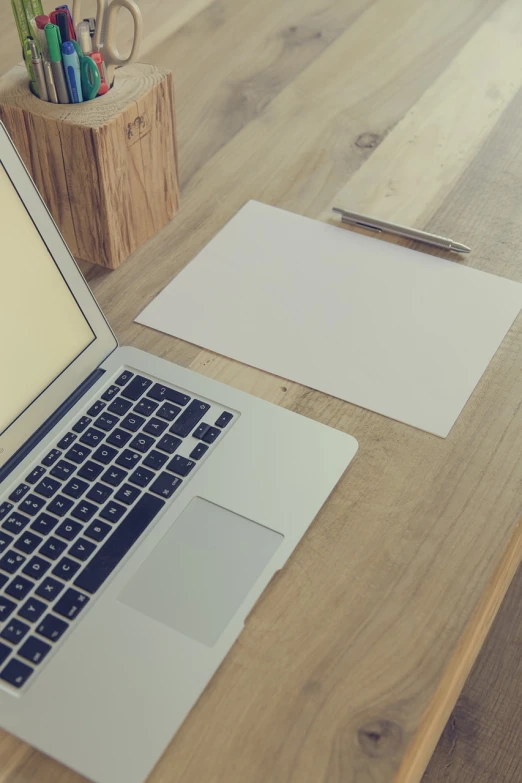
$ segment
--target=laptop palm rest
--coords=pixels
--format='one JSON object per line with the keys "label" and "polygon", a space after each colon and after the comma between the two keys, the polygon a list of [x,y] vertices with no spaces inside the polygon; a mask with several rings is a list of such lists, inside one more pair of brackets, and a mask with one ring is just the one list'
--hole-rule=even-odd
{"label": "laptop palm rest", "polygon": [[138,611],[208,646],[213,646],[272,557],[284,538],[281,534],[200,498],[194,498],[172,526],[119,596],[119,600]]}

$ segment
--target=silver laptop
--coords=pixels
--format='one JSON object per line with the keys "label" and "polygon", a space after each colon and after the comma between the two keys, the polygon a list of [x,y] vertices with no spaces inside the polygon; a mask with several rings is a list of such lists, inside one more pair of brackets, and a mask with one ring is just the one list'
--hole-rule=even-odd
{"label": "silver laptop", "polygon": [[98,783],[142,783],[245,626],[245,620],[275,572],[281,569],[356,453],[358,443],[351,437],[141,351],[119,346],[7,135],[0,124],[0,726]]}

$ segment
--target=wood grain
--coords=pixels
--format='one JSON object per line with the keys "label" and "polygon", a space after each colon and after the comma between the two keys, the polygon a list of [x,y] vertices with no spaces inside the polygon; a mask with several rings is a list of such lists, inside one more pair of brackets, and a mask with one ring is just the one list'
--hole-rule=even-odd
{"label": "wood grain", "polygon": [[[522,72],[515,59],[522,23],[522,10],[516,0],[368,0],[348,4],[343,0],[267,1],[265,15],[254,0],[216,0],[150,52],[150,61],[173,69],[178,113],[182,200],[179,215],[115,273],[85,267],[89,282],[121,339],[354,435],[360,442],[359,454],[290,560],[250,616],[247,627],[150,777],[151,783],[387,783],[418,780],[515,568],[521,515],[522,353],[520,318],[510,332],[446,441],[313,391],[238,364],[133,323],[134,317],[250,197],[314,217],[328,217],[331,204],[345,199],[348,206],[367,198],[368,211],[380,214],[407,214],[418,225],[468,242],[474,251],[464,263],[522,281],[518,250],[522,236],[522,156],[518,139],[522,110]],[[76,783],[82,779],[6,736],[0,743],[0,783]],[[409,148],[416,167],[409,167]]]}
{"label": "wood grain", "polygon": [[70,249],[77,258],[115,269],[135,250],[165,225],[176,214],[179,201],[174,110],[171,71],[156,66],[137,64],[119,70],[114,87],[105,96],[77,105],[57,105],[39,100],[28,91],[25,66],[16,66],[0,79],[0,118],[8,129]]}
{"label": "wood grain", "polygon": [[522,660],[520,653],[522,642],[522,569],[519,569],[470,676],[446,726],[436,751],[421,782],[424,783],[511,783],[522,779],[522,760],[520,752],[520,704],[522,696]]}

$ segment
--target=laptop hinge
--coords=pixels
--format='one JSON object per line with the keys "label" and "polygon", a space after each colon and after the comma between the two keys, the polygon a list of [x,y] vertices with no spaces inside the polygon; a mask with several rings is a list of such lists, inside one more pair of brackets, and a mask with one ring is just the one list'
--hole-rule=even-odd
{"label": "laptop hinge", "polygon": [[8,461],[0,470],[0,484],[14,470],[48,433],[68,412],[78,401],[104,374],[105,370],[98,368],[85,379],[76,389],[55,411],[12,456]]}

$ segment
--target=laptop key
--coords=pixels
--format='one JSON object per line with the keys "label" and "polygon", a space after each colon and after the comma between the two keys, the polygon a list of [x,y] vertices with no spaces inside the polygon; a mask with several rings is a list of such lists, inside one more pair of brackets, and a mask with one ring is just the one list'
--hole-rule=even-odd
{"label": "laptop key", "polygon": [[100,548],[74,581],[74,585],[90,594],[94,594],[106,580],[144,532],[164,506],[164,501],[160,498],[146,492],[129,511],[114,532]]}
{"label": "laptop key", "polygon": [[35,598],[31,598],[19,609],[18,613],[22,618],[27,620],[30,622],[34,622],[38,620],[46,609],[46,605],[41,601]]}
{"label": "laptop key", "polygon": [[62,450],[66,449],[77,439],[77,435],[73,432],[69,432],[58,442],[57,447]]}
{"label": "laptop key", "polygon": [[114,399],[107,409],[110,412],[115,414],[119,416],[125,415],[129,411],[132,406],[132,401],[126,400],[122,398],[118,397]]}
{"label": "laptop key", "polygon": [[75,499],[79,498],[85,491],[89,487],[88,483],[77,478],[72,478],[63,488],[63,493]]}
{"label": "laptop key", "polygon": [[118,422],[118,418],[115,416],[106,412],[104,412],[97,418],[95,423],[98,428],[103,431],[107,432],[114,428]]}
{"label": "laptop key", "polygon": [[13,504],[6,501],[4,501],[4,502],[0,504],[0,521],[5,518],[10,511],[14,508]]}
{"label": "laptop key", "polygon": [[1,569],[10,574],[14,574],[21,566],[26,560],[26,558],[19,554],[12,552],[7,551],[0,559],[0,569]]}
{"label": "laptop key", "polygon": [[57,519],[44,512],[43,512],[34,520],[30,527],[37,532],[46,535],[53,530],[58,523]]}
{"label": "laptop key", "polygon": [[154,417],[146,423],[143,429],[144,432],[153,436],[158,436],[162,434],[167,427],[168,423],[159,419]]}
{"label": "laptop key", "polygon": [[32,485],[34,485],[38,480],[45,472],[45,468],[42,466],[36,466],[31,472],[25,479],[26,482]]}
{"label": "laptop key", "polygon": [[90,600],[88,597],[76,590],[69,588],[59,600],[52,610],[69,620],[75,619]]}
{"label": "laptop key", "polygon": [[30,489],[30,485],[23,483],[19,484],[9,497],[9,500],[16,503],[24,497]]}
{"label": "laptop key", "polygon": [[168,454],[172,454],[181,444],[182,440],[169,434],[165,434],[160,440],[157,444],[157,448],[167,452]]}
{"label": "laptop key", "polygon": [[106,442],[119,448],[124,447],[131,438],[132,434],[120,428],[118,428],[112,431],[107,438]]}
{"label": "laptop key", "polygon": [[113,501],[109,501],[100,513],[100,517],[106,520],[111,522],[115,522],[119,521],[127,509],[122,505]]}
{"label": "laptop key", "polygon": [[14,644],[18,644],[30,629],[30,626],[15,618],[9,622],[0,635],[1,637]]}
{"label": "laptop key", "polygon": [[195,460],[201,459],[208,450],[209,446],[201,442],[199,442],[190,454],[190,457]]}
{"label": "laptop key", "polygon": [[74,561],[67,557],[63,557],[53,569],[52,574],[65,581],[70,580],[77,572],[81,567],[80,563]]}
{"label": "laptop key", "polygon": [[111,526],[104,522],[98,520],[91,523],[88,528],[84,532],[85,536],[95,541],[99,542],[103,540],[112,529]]}
{"label": "laptop key", "polygon": [[166,469],[175,473],[185,478],[195,466],[197,464],[195,462],[184,457],[176,454],[166,467]]}
{"label": "laptop key", "polygon": [[46,577],[46,579],[40,584],[35,592],[36,595],[43,598],[48,601],[53,601],[58,596],[65,586],[63,583],[51,577]]}
{"label": "laptop key", "polygon": [[210,429],[210,425],[205,423],[201,423],[196,429],[193,433],[193,437],[198,439],[202,439],[203,437],[207,432]]}
{"label": "laptop key", "polygon": [[29,494],[19,505],[19,510],[25,514],[28,514],[29,516],[33,516],[37,514],[45,504],[45,500],[36,496],[37,495]]}
{"label": "laptop key", "polygon": [[9,618],[9,617],[16,608],[16,604],[12,601],[0,595],[0,622],[3,622]]}
{"label": "laptop key", "polygon": [[97,400],[89,409],[87,412],[87,415],[93,418],[95,417],[105,408],[106,404],[103,400]]}
{"label": "laptop key", "polygon": [[139,430],[146,420],[143,417],[133,413],[131,413],[123,419],[120,426],[132,432],[135,432]]}
{"label": "laptop key", "polygon": [[96,545],[84,538],[79,538],[70,548],[68,554],[73,557],[81,561],[87,560],[92,553],[96,548]]}
{"label": "laptop key", "polygon": [[26,527],[30,520],[28,517],[18,512],[13,512],[3,523],[1,527],[10,533],[17,534],[19,533]]}
{"label": "laptop key", "polygon": [[0,531],[0,553],[4,551],[13,541],[13,537],[7,534]]}
{"label": "laptop key", "polygon": [[50,498],[57,492],[61,485],[60,482],[47,476],[41,480],[34,489],[35,492],[42,496],[46,498]]}
{"label": "laptop key", "polygon": [[119,456],[116,460],[116,465],[118,465],[129,469],[133,468],[140,459],[141,455],[126,448]]}
{"label": "laptop key", "polygon": [[80,441],[86,445],[94,448],[98,446],[105,436],[103,432],[93,427],[91,427],[80,437]]}
{"label": "laptop key", "polygon": [[3,664],[4,662],[9,656],[11,652],[11,648],[3,643],[0,642],[0,664]]}
{"label": "laptop key", "polygon": [[137,413],[142,415],[146,417],[150,416],[158,407],[158,403],[147,398],[143,398],[134,406],[133,410]]}
{"label": "laptop key", "polygon": [[66,454],[67,459],[77,464],[80,464],[85,461],[85,459],[91,455],[91,450],[85,446],[79,444],[75,444]]}
{"label": "laptop key", "polygon": [[50,567],[51,565],[48,561],[35,555],[25,566],[21,572],[35,580],[38,580],[43,577]]}
{"label": "laptop key", "polygon": [[113,486],[118,486],[128,475],[127,471],[115,466],[111,466],[113,467],[108,468],[101,478],[104,482]]}
{"label": "laptop key", "polygon": [[117,492],[115,495],[115,500],[120,501],[125,504],[130,505],[138,498],[141,493],[139,489],[129,484],[124,484]]}
{"label": "laptop key", "polygon": [[168,455],[160,452],[156,450],[151,450],[143,460],[143,465],[154,469],[155,470],[159,470],[165,463],[168,459]]}
{"label": "laptop key", "polygon": [[145,487],[154,477],[155,473],[142,467],[138,467],[129,477],[129,481],[141,487]]}
{"label": "laptop key", "polygon": [[89,460],[81,466],[79,470],[77,475],[89,481],[94,481],[102,473],[103,469],[102,465],[97,464],[91,460]]}
{"label": "laptop key", "polygon": [[64,552],[67,547],[67,543],[53,536],[51,538],[47,539],[40,549],[39,552],[43,555],[51,560],[57,560],[60,555]]}
{"label": "laptop key", "polygon": [[87,522],[98,512],[98,507],[91,503],[86,501],[81,501],[71,512],[71,516],[76,519],[80,520],[82,522]]}
{"label": "laptop key", "polygon": [[51,513],[57,516],[62,517],[73,507],[74,501],[61,495],[57,495],[47,506],[47,510]]}
{"label": "laptop key", "polygon": [[50,645],[40,640],[33,636],[30,636],[24,643],[18,651],[18,655],[31,663],[38,665],[46,656],[51,649]]}
{"label": "laptop key", "polygon": [[12,659],[0,673],[0,678],[7,682],[15,688],[21,688],[32,674],[34,670],[29,666],[21,662],[16,659]]}
{"label": "laptop key", "polygon": [[102,445],[96,450],[92,456],[96,460],[104,464],[109,464],[118,452],[114,447]]}
{"label": "laptop key", "polygon": [[226,427],[233,417],[233,414],[225,411],[218,418],[215,423],[216,427],[222,428]]}
{"label": "laptop key", "polygon": [[169,422],[173,421],[181,411],[181,408],[169,402],[165,402],[156,413],[156,417],[157,416]]}
{"label": "laptop key", "polygon": [[155,441],[153,437],[143,434],[138,434],[131,442],[129,446],[139,452],[144,453],[146,452],[154,445]]}
{"label": "laptop key", "polygon": [[120,390],[119,386],[114,385],[112,385],[101,395],[103,400],[108,401],[110,401]]}
{"label": "laptop key", "polygon": [[6,594],[18,600],[25,598],[34,586],[34,582],[31,581],[20,576],[16,576],[5,589]]}
{"label": "laptop key", "polygon": [[174,492],[182,483],[182,479],[176,476],[171,475],[167,473],[160,473],[157,477],[149,489],[152,492],[159,495],[164,498],[170,498]]}
{"label": "laptop key", "polygon": [[170,432],[181,437],[185,437],[188,436],[210,408],[210,405],[199,400],[194,399],[186,409],[182,413],[170,429]]}
{"label": "laptop key", "polygon": [[133,379],[121,392],[121,396],[132,401],[137,401],[152,383],[152,381],[137,374]]}
{"label": "laptop key", "polygon": [[65,480],[69,478],[77,467],[75,465],[65,460],[60,460],[52,469],[49,474],[61,480]]}
{"label": "laptop key", "polygon": [[202,436],[201,440],[208,444],[213,444],[221,433],[220,429],[213,427],[209,427],[203,436]]}
{"label": "laptop key", "polygon": [[104,484],[99,482],[92,486],[89,492],[87,493],[86,498],[100,504],[105,502],[112,493],[112,489]]}
{"label": "laptop key", "polygon": [[89,416],[82,416],[76,424],[72,428],[75,433],[81,433],[91,424],[92,420]]}
{"label": "laptop key", "polygon": [[79,533],[83,529],[81,524],[72,520],[66,520],[56,529],[56,534],[68,541],[72,541]]}
{"label": "laptop key", "polygon": [[9,578],[6,574],[4,574],[0,573],[0,588],[1,588],[8,582]]}
{"label": "laptop key", "polygon": [[115,380],[115,384],[119,386],[123,386],[127,384],[134,376],[134,375],[135,374],[128,370],[124,370],[119,377]]}
{"label": "laptop key", "polygon": [[48,613],[36,628],[36,632],[41,636],[55,642],[59,640],[63,634],[68,628],[68,623]]}
{"label": "laptop key", "polygon": [[49,467],[55,463],[58,458],[62,455],[62,452],[57,449],[52,449],[46,456],[46,457],[42,459],[42,464]]}
{"label": "laptop key", "polygon": [[147,396],[159,401],[170,401],[182,406],[186,405],[190,400],[189,396],[168,387],[163,386],[159,384],[155,384],[147,393]]}
{"label": "laptop key", "polygon": [[15,547],[20,551],[26,554],[30,554],[41,544],[43,540],[41,537],[30,531],[27,531],[21,536],[16,540]]}

